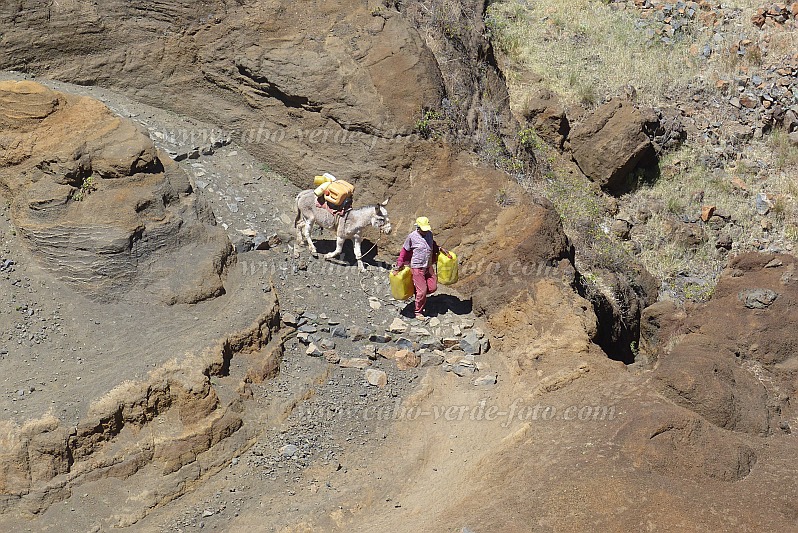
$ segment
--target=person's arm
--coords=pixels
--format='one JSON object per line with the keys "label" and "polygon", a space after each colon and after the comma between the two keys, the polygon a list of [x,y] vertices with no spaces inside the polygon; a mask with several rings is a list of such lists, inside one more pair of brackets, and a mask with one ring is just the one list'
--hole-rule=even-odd
{"label": "person's arm", "polygon": [[448,251],[445,249],[441,247],[433,240],[433,248],[432,250],[433,256],[436,260],[437,259],[438,253],[442,253],[448,257],[451,257]]}
{"label": "person's arm", "polygon": [[400,252],[397,262],[396,266],[396,270],[401,269],[404,265],[409,264],[412,256],[412,250],[407,250],[409,249],[403,247]]}
{"label": "person's arm", "polygon": [[398,257],[396,265],[393,270],[397,273],[404,265],[409,264],[412,257],[412,253],[411,242],[410,236],[408,236],[405,241]]}

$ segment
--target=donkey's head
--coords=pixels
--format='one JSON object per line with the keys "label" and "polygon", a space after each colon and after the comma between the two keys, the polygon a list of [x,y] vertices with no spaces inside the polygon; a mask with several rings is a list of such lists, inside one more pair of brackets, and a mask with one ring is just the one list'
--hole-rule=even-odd
{"label": "donkey's head", "polygon": [[380,204],[376,204],[374,207],[374,214],[372,217],[371,222],[372,226],[376,227],[386,234],[390,234],[392,229],[385,206],[386,206],[388,201],[387,199]]}

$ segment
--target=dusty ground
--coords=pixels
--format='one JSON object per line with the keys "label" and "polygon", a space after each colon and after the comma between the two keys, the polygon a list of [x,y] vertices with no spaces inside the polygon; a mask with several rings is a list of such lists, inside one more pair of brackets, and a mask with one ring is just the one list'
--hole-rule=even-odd
{"label": "dusty ground", "polygon": [[[388,375],[385,389],[367,385],[362,368],[346,368],[323,357],[310,357],[298,335],[287,336],[280,371],[274,378],[242,385],[243,378],[261,361],[261,352],[234,354],[227,369],[208,378],[221,404],[241,417],[242,427],[173,473],[167,461],[150,461],[130,476],[120,472],[82,479],[31,516],[12,511],[0,516],[0,530],[103,531],[122,525],[138,531],[330,531],[557,531],[580,530],[724,531],[789,530],[797,521],[794,436],[774,425],[766,435],[747,434],[711,424],[652,385],[652,371],[612,361],[589,341],[596,320],[585,301],[564,290],[555,277],[536,280],[516,294],[499,293],[507,305],[486,324],[472,315],[471,304],[454,290],[443,290],[429,304],[437,322],[423,327],[437,338],[475,329],[500,332],[488,354],[478,356],[479,372],[459,378],[443,363],[401,371],[390,358],[368,356],[380,342],[354,338],[358,329],[381,333],[400,315],[401,305],[389,300],[385,266],[395,251],[378,246],[367,275],[358,274],[350,253],[341,265],[311,258],[305,250],[298,262],[290,254],[292,199],[297,190],[232,143],[180,162],[233,241],[249,230],[283,240],[269,249],[240,255],[228,281],[240,290],[202,305],[161,309],[93,305],[43,277],[10,228],[5,228],[3,254],[18,263],[3,270],[5,312],[0,317],[3,335],[4,418],[19,421],[52,410],[65,424],[79,421],[90,403],[124,379],[140,379],[179,350],[188,351],[244,325],[257,312],[255,295],[277,294],[283,321],[297,321],[313,335],[334,341],[338,358],[362,358]],[[169,132],[220,131],[212,125],[198,124],[102,90],[53,85],[100,98],[115,110],[143,124],[162,149],[188,154],[195,146],[171,144]],[[186,424],[168,409],[144,426],[127,430],[111,447]],[[497,374],[496,385],[476,386],[473,379]],[[420,345],[427,335],[412,332],[404,335]],[[331,328],[346,326],[347,338],[333,336]],[[136,357],[115,357],[127,350]]]}
{"label": "dusty ground", "polygon": [[[251,296],[274,283],[283,313],[314,313],[321,328],[332,324],[382,332],[405,306],[390,299],[385,261],[393,261],[393,254],[377,248],[369,254],[370,272],[361,275],[353,265],[351,245],[346,245],[344,261],[328,262],[311,258],[304,247],[300,261],[294,260],[288,241],[292,236],[294,186],[267,170],[237,145],[216,148],[215,153],[181,161],[197,189],[211,201],[218,220],[234,242],[247,230],[280,237],[284,242],[274,248],[241,255],[228,285],[241,288],[220,298],[192,306],[144,307],[127,304],[96,304],[53,281],[30,259],[11,226],[5,229],[3,257],[13,260],[2,272],[11,290],[3,293],[8,312],[3,314],[4,415],[18,424],[51,412],[67,425],[79,423],[90,403],[125,380],[137,381],[178,353],[195,351],[235,328],[258,310],[246,308]],[[397,370],[394,362],[381,358],[372,363],[388,372],[388,387],[381,389],[367,385],[359,368],[343,368],[304,354],[306,347],[294,338],[288,341],[278,377],[252,386],[244,416],[247,436],[228,467],[184,501],[148,517],[145,530],[200,528],[202,523],[224,528],[235,515],[280,495],[306,490],[339,491],[359,470],[377,446],[393,433],[390,420],[366,420],[370,413],[391,413],[416,386],[428,369]],[[77,492],[30,521],[4,517],[5,527],[61,530],[65,520],[74,531],[108,527],[136,516],[136,496],[129,492],[136,480],[123,485],[106,479],[82,484]],[[53,88],[98,98],[116,112],[143,124],[160,147],[174,152],[193,148],[181,139],[197,139],[216,128],[186,120],[99,89],[47,83]],[[437,329],[474,326],[469,303],[442,287],[440,294],[430,299],[430,312],[440,321]],[[217,394],[236,396],[235,389],[250,364],[244,356],[233,360],[228,377],[217,378]],[[360,357],[365,340],[338,339],[336,349],[341,357]],[[300,447],[295,459],[280,460],[279,448],[286,443]],[[334,473],[337,488],[316,479],[320,472]],[[281,503],[275,508],[289,525],[295,518]],[[329,234],[318,244],[321,252],[334,245]],[[378,237],[374,233],[364,247],[367,251]],[[454,378],[473,388],[468,378]],[[147,471],[135,476],[146,479]]]}

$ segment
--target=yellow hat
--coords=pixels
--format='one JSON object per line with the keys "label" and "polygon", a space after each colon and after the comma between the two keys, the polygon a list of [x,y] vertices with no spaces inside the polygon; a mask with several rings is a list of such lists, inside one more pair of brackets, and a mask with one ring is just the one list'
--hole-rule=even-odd
{"label": "yellow hat", "polygon": [[431,231],[431,228],[428,217],[421,216],[416,219],[415,223],[418,228],[423,231]]}

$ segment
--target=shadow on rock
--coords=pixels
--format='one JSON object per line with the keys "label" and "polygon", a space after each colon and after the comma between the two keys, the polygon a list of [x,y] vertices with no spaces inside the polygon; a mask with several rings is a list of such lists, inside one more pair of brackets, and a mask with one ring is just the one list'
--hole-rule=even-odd
{"label": "shadow on rock", "polygon": [[[472,312],[472,302],[470,299],[466,300],[461,299],[454,295],[442,294],[433,294],[428,297],[426,308],[426,314],[430,317],[435,317],[452,313],[456,315],[466,315]],[[414,317],[414,299],[411,298],[408,304],[402,309],[401,314],[409,318]]]}

